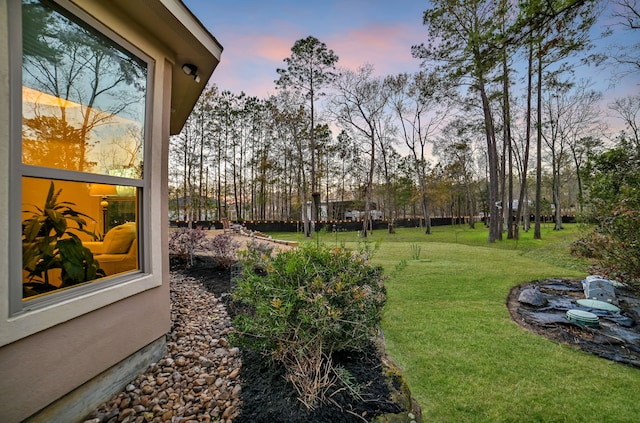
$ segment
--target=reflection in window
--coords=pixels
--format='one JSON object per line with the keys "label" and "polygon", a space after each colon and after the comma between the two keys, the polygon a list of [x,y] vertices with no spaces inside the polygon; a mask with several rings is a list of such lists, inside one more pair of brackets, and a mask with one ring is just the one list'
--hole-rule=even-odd
{"label": "reflection in window", "polygon": [[[22,221],[23,267],[23,298],[28,298],[89,282],[110,276],[139,269],[138,254],[137,191],[134,187],[53,180],[24,177],[22,181],[23,203]],[[110,212],[111,203],[126,205],[124,214]],[[112,225],[108,222],[119,222]]]}
{"label": "reflection in window", "polygon": [[141,232],[139,228],[142,192],[144,188],[143,159],[147,80],[152,61],[122,39],[104,29],[111,39],[50,0],[22,0],[22,106],[21,139],[15,139],[22,194],[22,299],[26,300],[118,275],[142,270],[138,244]]}
{"label": "reflection in window", "polygon": [[141,178],[147,64],[85,24],[60,9],[53,3],[43,0],[24,0],[22,5],[23,27],[23,120],[22,163],[32,165],[110,175],[113,170],[131,169],[135,178]]}

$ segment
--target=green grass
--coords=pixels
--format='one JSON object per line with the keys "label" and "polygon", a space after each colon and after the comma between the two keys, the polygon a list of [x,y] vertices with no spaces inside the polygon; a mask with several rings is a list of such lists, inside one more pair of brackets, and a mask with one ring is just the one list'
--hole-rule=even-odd
{"label": "green grass", "polygon": [[[434,227],[431,236],[424,235],[420,229],[398,229],[394,236],[378,230],[367,240],[380,243],[374,261],[384,267],[390,275],[387,281],[388,298],[383,324],[388,352],[404,370],[413,394],[423,409],[423,422],[640,422],[640,371],[553,342],[524,330],[512,322],[504,303],[510,288],[520,283],[548,277],[585,277],[587,264],[568,255],[567,246],[588,228],[570,224],[564,231],[552,231],[552,226],[543,226],[542,240],[533,240],[532,232],[523,233],[520,241],[509,240],[488,244],[486,229],[479,225],[476,230],[459,227]],[[360,240],[354,233],[324,233],[312,241],[355,247]],[[272,234],[277,238],[303,240],[298,234]],[[402,259],[408,263],[403,270],[394,270]],[[420,246],[420,257],[415,259],[415,246]]]}

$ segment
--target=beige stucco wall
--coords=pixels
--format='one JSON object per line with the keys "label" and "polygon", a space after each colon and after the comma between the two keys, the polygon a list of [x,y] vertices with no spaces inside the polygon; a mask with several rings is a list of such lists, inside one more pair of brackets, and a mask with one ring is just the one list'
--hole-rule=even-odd
{"label": "beige stucco wall", "polygon": [[[9,121],[10,117],[8,113],[0,113],[0,270],[0,302],[5,309],[8,309],[7,272],[9,261],[8,230],[9,226],[8,217],[8,208],[9,198],[8,194],[9,182]],[[7,15],[7,0],[0,0],[0,110],[9,110],[9,66],[7,58],[9,53]],[[6,316],[0,316],[0,318],[6,318]]]}
{"label": "beige stucco wall", "polygon": [[[87,10],[155,60],[155,75],[152,95],[154,100],[151,132],[152,142],[151,159],[145,163],[145,170],[151,178],[151,188],[144,199],[149,203],[148,228],[154,228],[144,237],[149,253],[146,258],[147,275],[141,284],[133,280],[59,305],[31,312],[19,318],[10,318],[7,314],[9,250],[8,237],[8,175],[9,117],[7,113],[0,113],[0,300],[3,312],[0,318],[1,323],[12,332],[13,338],[21,330],[29,334],[24,338],[13,340],[0,348],[0,422],[19,422],[163,336],[170,329],[170,315],[167,250],[167,166],[171,88],[173,60],[169,51],[149,38],[147,34],[135,32],[117,10],[106,11],[95,1],[95,8],[91,9],[91,2],[84,2]],[[0,110],[9,110],[8,50],[7,35],[7,0],[0,0]],[[82,314],[73,316],[74,310],[81,310]]]}
{"label": "beige stucco wall", "polygon": [[[10,117],[8,113],[0,113],[0,309],[8,310],[9,306],[8,278],[9,256],[9,226],[8,215],[9,193],[9,125]],[[7,0],[0,0],[0,110],[9,110],[9,65],[7,60],[9,53]],[[0,315],[0,319],[6,319],[9,315]],[[3,393],[0,387],[0,398]],[[4,383],[0,378],[0,384]]]}
{"label": "beige stucco wall", "polygon": [[0,349],[0,406],[3,422],[19,422],[117,363],[158,338],[167,331],[169,322],[168,288],[164,286],[100,309],[86,315],[11,344]]}

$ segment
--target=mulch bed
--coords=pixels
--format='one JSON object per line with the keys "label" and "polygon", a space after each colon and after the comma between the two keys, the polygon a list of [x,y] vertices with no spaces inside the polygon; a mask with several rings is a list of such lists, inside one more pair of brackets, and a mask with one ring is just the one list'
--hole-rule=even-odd
{"label": "mulch bed", "polygon": [[[525,329],[562,344],[568,345],[613,361],[640,369],[640,300],[637,293],[627,288],[616,288],[617,296],[621,310],[616,319],[608,319],[605,312],[600,318],[600,327],[587,327],[564,319],[566,309],[579,308],[575,301],[584,298],[581,281],[574,279],[549,279],[521,284],[512,288],[507,299],[507,307],[513,320]],[[524,289],[537,287],[552,303],[559,304],[556,308],[548,307],[537,308],[519,302],[518,298]],[[617,324],[616,320],[626,320],[625,325]]]}
{"label": "mulch bed", "polygon": [[[282,368],[271,365],[258,354],[251,351],[243,351],[243,365],[240,376],[243,382],[241,414],[233,421],[255,423],[281,421],[295,422],[366,422],[381,414],[405,411],[392,401],[382,370],[381,358],[373,343],[370,349],[362,353],[353,353],[334,356],[334,362],[347,369],[362,390],[358,399],[343,392],[332,392],[333,404],[320,406],[313,410],[306,409],[297,399],[295,389],[285,380]],[[536,287],[548,298],[572,304],[578,299],[584,298],[579,279],[549,279],[524,283],[511,289],[506,302],[507,307],[514,322],[527,330],[550,339],[622,364],[640,368],[640,298],[635,291],[617,288],[621,315],[630,319],[632,324],[622,327],[602,319],[599,327],[586,327],[562,318],[564,309],[550,311],[556,315],[549,320],[536,318],[537,308],[519,302],[518,297],[524,289]],[[187,275],[200,280],[205,289],[226,300],[228,311],[231,315],[240,311],[229,295],[232,289],[231,274],[228,269],[220,269],[209,257],[197,256],[193,266],[184,271]],[[172,263],[173,270],[177,270],[179,263]],[[626,336],[618,336],[621,332]]]}
{"label": "mulch bed", "polygon": [[[297,394],[291,384],[285,380],[283,368],[272,365],[259,354],[251,351],[242,351],[242,366],[240,377],[243,382],[242,386],[240,414],[233,420],[238,423],[249,422],[253,423],[286,421],[292,423],[302,422],[333,423],[367,422],[380,415],[390,413],[410,412],[393,402],[383,371],[382,358],[373,342],[368,350],[360,353],[334,354],[334,364],[340,365],[350,373],[354,382],[360,387],[359,398],[348,394],[345,390],[328,392],[331,399],[331,404],[322,404],[312,410],[308,409],[296,398]],[[231,274],[228,269],[221,269],[207,256],[196,256],[194,265],[183,271],[187,275],[200,280],[205,288],[227,302],[227,311],[232,315],[238,311],[229,294],[232,289]],[[172,270],[177,271],[182,267],[180,263],[172,262]]]}

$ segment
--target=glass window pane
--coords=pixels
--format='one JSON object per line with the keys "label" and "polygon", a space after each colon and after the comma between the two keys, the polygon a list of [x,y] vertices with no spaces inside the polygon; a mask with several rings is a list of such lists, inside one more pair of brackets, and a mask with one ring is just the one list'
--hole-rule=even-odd
{"label": "glass window pane", "polygon": [[142,178],[147,64],[95,30],[61,10],[54,9],[55,5],[45,1],[23,0],[23,81],[22,160],[24,164],[103,174],[125,172],[132,177]]}
{"label": "glass window pane", "polygon": [[22,177],[22,228],[23,298],[28,299],[87,283],[102,280],[107,277],[140,269],[138,257],[138,209],[139,189],[131,186],[122,186]]}

